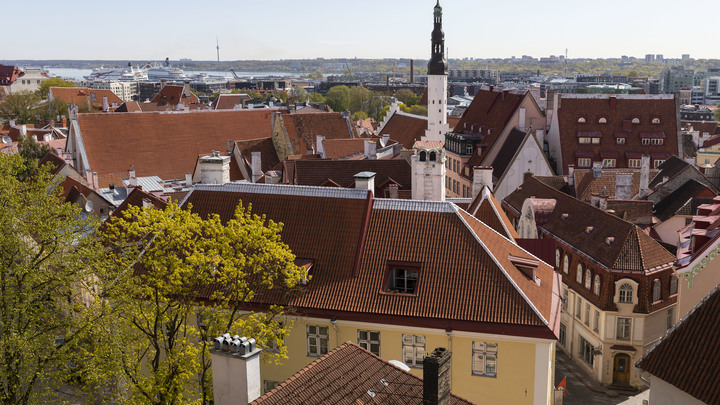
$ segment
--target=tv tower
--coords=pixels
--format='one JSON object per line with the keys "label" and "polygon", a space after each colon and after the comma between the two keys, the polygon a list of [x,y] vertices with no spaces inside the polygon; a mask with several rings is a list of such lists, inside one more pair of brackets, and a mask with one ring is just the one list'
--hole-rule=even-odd
{"label": "tv tower", "polygon": [[216,39],[217,47],[216,45],[217,53],[217,61],[219,64],[220,60],[219,51],[220,49],[219,44],[219,40],[217,36]]}

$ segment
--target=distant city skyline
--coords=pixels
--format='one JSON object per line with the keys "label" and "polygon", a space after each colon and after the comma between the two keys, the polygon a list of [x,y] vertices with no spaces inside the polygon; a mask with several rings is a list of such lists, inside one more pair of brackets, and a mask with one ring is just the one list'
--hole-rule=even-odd
{"label": "distant city skyline", "polygon": [[[93,2],[86,0],[68,0],[60,4],[46,0],[35,0],[32,15],[9,14],[5,20],[5,31],[12,34],[13,39],[4,43],[0,59],[148,60],[153,61],[186,59],[209,61],[217,60],[216,39],[219,43],[221,61],[332,58],[429,58],[434,0],[402,0],[390,1],[371,0],[350,3],[320,0],[311,3],[283,0],[268,2],[243,2],[224,0],[205,2],[182,0],[164,2],[129,0],[122,3]],[[679,3],[666,0],[606,0],[602,4],[564,0],[553,0],[543,3],[520,0],[513,2],[481,2],[470,0],[441,0],[447,46],[450,58],[507,58],[528,55],[536,58],[564,54],[567,47],[569,58],[618,58],[623,55],[642,58],[647,54],[661,54],[666,58],[679,58],[685,53],[696,59],[720,59],[720,53],[712,44],[717,35],[710,24],[697,23],[692,25],[692,36],[679,30],[683,17]],[[713,10],[717,5],[707,0],[694,1],[685,21],[700,10]]]}

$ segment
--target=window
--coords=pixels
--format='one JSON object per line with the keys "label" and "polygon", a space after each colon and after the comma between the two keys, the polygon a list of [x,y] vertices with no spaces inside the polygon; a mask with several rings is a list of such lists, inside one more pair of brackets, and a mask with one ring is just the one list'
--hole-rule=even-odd
{"label": "window", "polygon": [[612,168],[616,167],[616,159],[603,159],[603,167]]}
{"label": "window", "polygon": [[432,161],[436,161],[436,157],[437,155],[435,151],[431,151],[433,152],[430,152],[429,156],[429,160]]}
{"label": "window", "polygon": [[655,159],[653,163],[653,167],[656,168],[657,168],[665,162],[665,160],[663,160]]}
{"label": "window", "polygon": [[565,324],[561,323],[560,325],[559,338],[559,342],[562,346],[566,346],[566,328]]}
{"label": "window", "polygon": [[637,118],[633,118],[632,120],[632,124],[640,124],[640,119],[636,117]]}
{"label": "window", "polygon": [[472,146],[471,144],[467,144],[466,147],[466,154],[470,155],[471,153],[472,155]]}
{"label": "window", "polygon": [[582,336],[579,336],[579,357],[591,367],[593,367],[594,361],[594,354],[593,356],[594,347],[587,342]]}
{"label": "window", "polygon": [[620,145],[624,145],[626,142],[626,138],[622,137],[618,137],[617,139],[616,137],[616,144]]}
{"label": "window", "polygon": [[656,118],[658,117],[654,118],[653,118],[651,122],[653,123],[651,124],[659,124],[661,123],[660,118]]}
{"label": "window", "polygon": [[408,335],[402,334],[402,354],[404,363],[411,367],[422,367],[422,363],[425,356],[425,337],[416,335]]}
{"label": "window", "polygon": [[601,140],[602,139],[598,137],[594,137],[590,139],[592,139],[592,144],[600,144]]}
{"label": "window", "polygon": [[639,159],[628,159],[628,167],[631,168],[639,168],[641,165],[641,160]]}
{"label": "window", "polygon": [[576,298],[576,311],[575,316],[579,319],[581,319],[582,303],[582,301],[578,295]]}
{"label": "window", "polygon": [[601,124],[605,124],[607,123],[607,119],[605,117],[601,117],[600,119],[599,117],[598,123]]}
{"label": "window", "polygon": [[600,314],[598,310],[595,310],[594,312],[593,331],[598,332],[599,330],[599,322]]}
{"label": "window", "polygon": [[358,330],[357,335],[357,341],[359,346],[380,357],[380,337],[379,339],[380,332],[376,331]]}
{"label": "window", "polygon": [[641,144],[644,145],[650,145],[650,138],[642,138],[641,140]]}
{"label": "window", "polygon": [[427,155],[425,151],[421,151],[419,155],[420,156],[419,160],[422,162],[426,161],[426,155]]}
{"label": "window", "polygon": [[563,260],[563,273],[567,275],[568,274],[569,262],[569,255],[565,255],[564,259]]}
{"label": "window", "polygon": [[651,145],[663,145],[664,141],[662,138],[655,138],[651,139]]}
{"label": "window", "polygon": [[580,137],[579,139],[579,143],[582,144],[590,144],[591,142],[591,138],[587,137]]}
{"label": "window", "polygon": [[583,117],[579,117],[577,121],[579,123],[585,123],[586,121],[587,120]]}
{"label": "window", "polygon": [[563,310],[567,311],[568,305],[568,298],[569,292],[568,294],[568,289],[564,288],[563,287],[562,304],[562,310]]}
{"label": "window", "polygon": [[591,159],[589,158],[578,158],[578,167],[590,167],[591,165]]}
{"label": "window", "polygon": [[328,327],[326,326],[306,325],[307,347],[307,355],[313,357],[319,357],[328,353]]}
{"label": "window", "polygon": [[592,277],[592,273],[590,269],[586,269],[585,282],[585,288],[589,290],[590,288],[591,290]]}
{"label": "window", "polygon": [[678,290],[678,279],[673,273],[670,278],[670,294],[671,296],[677,294]]}
{"label": "window", "polygon": [[632,304],[633,302],[633,287],[629,284],[625,284],[621,285],[619,293],[619,303],[627,303]]}
{"label": "window", "polygon": [[580,264],[578,264],[576,270],[576,282],[581,285],[582,285],[583,276],[583,272],[582,265]]}
{"label": "window", "polygon": [[666,323],[666,330],[669,330],[674,324],[674,317],[675,319],[674,312],[674,306],[673,308],[669,308],[667,312]]}
{"label": "window", "polygon": [[560,249],[556,249],[556,255],[555,259],[556,259],[555,263],[555,267],[558,269],[560,268],[561,254],[561,253]]}
{"label": "window", "polygon": [[416,294],[416,289],[418,277],[418,270],[416,269],[390,268],[390,277],[388,290],[392,292],[408,294]]}
{"label": "window", "polygon": [[620,340],[630,340],[631,326],[631,318],[617,317],[617,325],[616,338]]}
{"label": "window", "polygon": [[268,380],[263,380],[263,387],[264,393],[268,393],[269,392],[281,384],[281,382],[274,381]]}
{"label": "window", "polygon": [[661,284],[660,280],[655,280],[653,283],[653,292],[652,294],[653,302],[657,302],[661,300]]}
{"label": "window", "polygon": [[598,296],[600,295],[601,284],[601,280],[599,275],[596,275],[595,278],[594,290],[594,294]]}
{"label": "window", "polygon": [[475,375],[490,377],[497,377],[497,363],[498,345],[495,343],[477,342],[473,342],[472,374]]}
{"label": "window", "polygon": [[586,326],[589,326],[590,322],[590,304],[586,302],[585,305],[584,323],[585,323]]}

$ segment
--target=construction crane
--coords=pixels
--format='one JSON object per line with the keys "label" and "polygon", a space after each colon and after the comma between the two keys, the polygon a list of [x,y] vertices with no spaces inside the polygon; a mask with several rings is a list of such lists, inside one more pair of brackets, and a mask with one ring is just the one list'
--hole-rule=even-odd
{"label": "construction crane", "polygon": [[235,73],[233,68],[231,68],[230,71],[235,79],[240,79],[240,77]]}

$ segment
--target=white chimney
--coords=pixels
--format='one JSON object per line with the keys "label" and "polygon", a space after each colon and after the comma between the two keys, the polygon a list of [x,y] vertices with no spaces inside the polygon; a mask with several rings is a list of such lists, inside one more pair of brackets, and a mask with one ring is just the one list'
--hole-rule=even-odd
{"label": "white chimney", "polygon": [[222,336],[214,339],[214,347],[210,350],[212,367],[214,401],[215,405],[243,405],[248,404],[261,396],[260,359],[261,350],[257,348],[254,338],[249,339],[236,335],[232,337],[227,333]]}
{"label": "white chimney", "polygon": [[109,110],[109,106],[107,96],[103,96],[103,111],[106,112]]}
{"label": "white chimney", "polygon": [[324,147],[324,142],[326,139],[326,137],[321,135],[316,135],[316,142],[317,154],[319,154],[321,158],[325,159],[326,157],[326,153]]}
{"label": "white chimney", "polygon": [[649,177],[650,155],[641,155],[641,169],[640,186],[639,193],[641,198],[647,196],[649,192]]}
{"label": "white chimney", "polygon": [[616,176],[615,199],[618,200],[632,200],[632,187],[633,173],[618,173]]}
{"label": "white chimney", "polygon": [[27,137],[28,133],[27,132],[27,126],[23,124],[23,125],[20,126],[20,130],[21,136],[26,137]]}
{"label": "white chimney", "polygon": [[95,191],[99,190],[98,174],[97,172],[93,172],[93,188]]}
{"label": "white chimney", "polygon": [[43,140],[44,142],[48,142],[52,140],[52,135],[50,134],[44,134],[43,136]]}
{"label": "white chimney", "polygon": [[375,177],[376,173],[372,172],[361,172],[354,175],[355,181],[355,188],[357,189],[368,190],[374,194],[375,184]]}
{"label": "white chimney", "polygon": [[492,172],[493,171],[492,167],[487,167],[477,166],[473,168],[472,199],[477,197],[486,185],[492,193],[493,189]]}
{"label": "white chimney", "polygon": [[128,173],[129,177],[129,182],[128,180],[129,187],[135,188],[136,186],[137,188],[137,180],[135,170],[134,172],[134,168],[131,164],[131,167]]}
{"label": "white chimney", "polygon": [[193,183],[192,179],[192,175],[191,173],[187,173],[185,176],[185,185],[188,187],[192,187]]}
{"label": "white chimney", "polygon": [[385,147],[389,144],[390,136],[389,134],[383,134],[381,143],[383,147]]}
{"label": "white chimney", "polygon": [[569,166],[568,164],[568,181],[567,179],[568,184],[570,187],[574,187],[574,165],[570,164]]}
{"label": "white chimney", "polygon": [[199,162],[201,178],[201,184],[225,184],[230,182],[230,156],[220,156],[218,151],[213,151],[211,155],[200,158]]}
{"label": "white chimney", "polygon": [[518,123],[519,128],[518,129],[523,132],[525,132],[526,126],[526,111],[524,107],[520,107],[519,110],[519,125]]}
{"label": "white chimney", "polygon": [[376,147],[377,145],[375,140],[365,140],[364,145],[364,155],[366,159],[372,160],[377,159],[377,151]]}
{"label": "white chimney", "polygon": [[389,194],[389,198],[394,199],[398,199],[399,197],[399,186],[396,184],[390,184],[388,188]]}
{"label": "white chimney", "polygon": [[257,183],[262,177],[263,173],[261,163],[261,152],[257,151],[251,153],[252,175],[252,183]]}
{"label": "white chimney", "polygon": [[86,183],[88,187],[92,187],[93,183],[92,176],[92,171],[88,169],[85,173],[85,177]]}
{"label": "white chimney", "polygon": [[35,142],[39,141],[38,140],[36,135],[31,135],[31,139]]}
{"label": "white chimney", "polygon": [[183,96],[188,98],[191,97],[190,83],[189,81],[185,81],[183,87]]}

